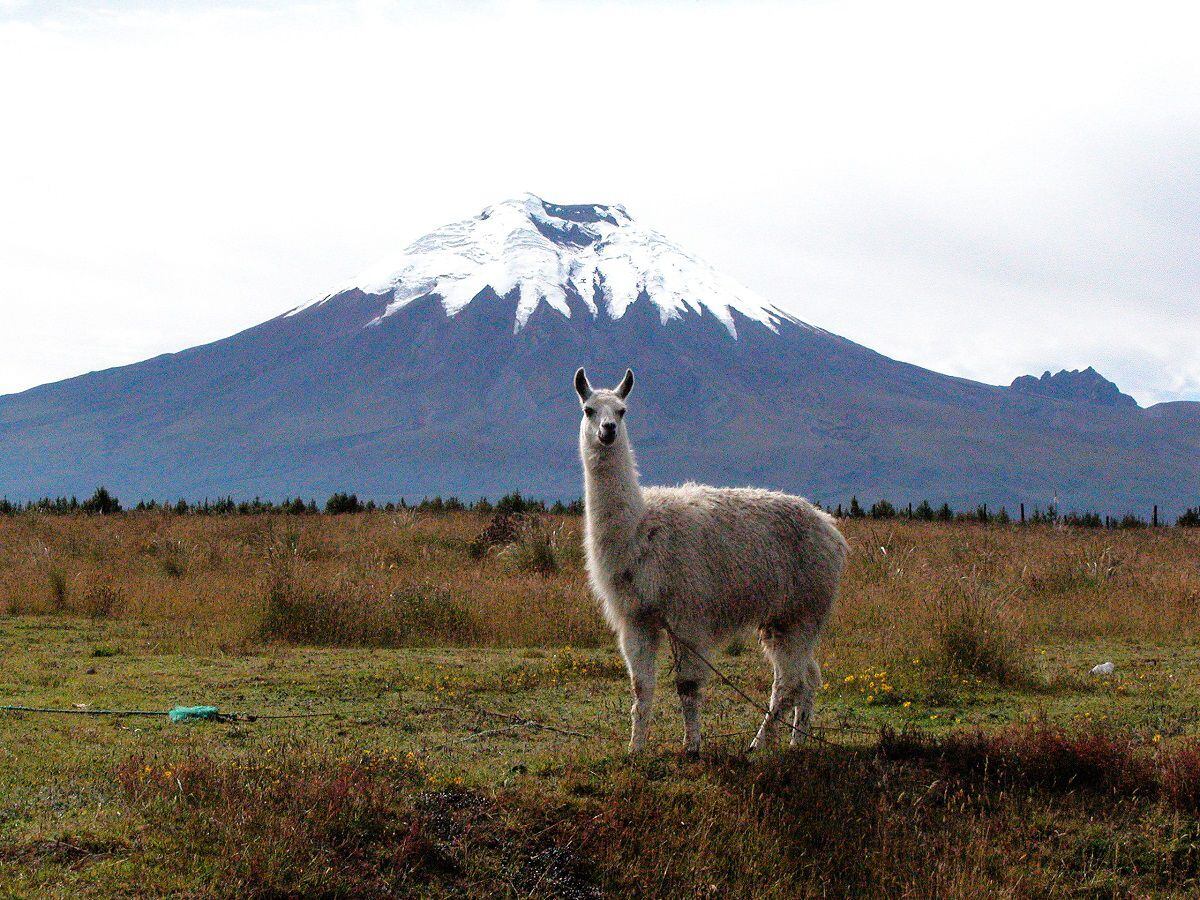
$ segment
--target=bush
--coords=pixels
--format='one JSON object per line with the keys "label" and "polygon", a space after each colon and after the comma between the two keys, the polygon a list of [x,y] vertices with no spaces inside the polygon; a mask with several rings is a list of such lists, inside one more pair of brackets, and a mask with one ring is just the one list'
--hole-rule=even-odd
{"label": "bush", "polygon": [[950,671],[976,676],[999,684],[1018,685],[1029,681],[1029,665],[1021,636],[1006,612],[1009,598],[972,573],[942,590],[934,601],[934,630],[942,657]]}
{"label": "bush", "polygon": [[472,559],[481,559],[491,550],[508,546],[518,539],[524,522],[524,515],[498,509],[493,515],[487,527],[471,541],[468,547],[468,553]]}
{"label": "bush", "polygon": [[508,548],[508,554],[520,571],[547,576],[557,573],[560,568],[556,552],[556,539],[554,533],[539,527],[524,532],[519,540]]}
{"label": "bush", "polygon": [[520,571],[548,576],[557,573],[561,568],[558,557],[558,531],[547,530],[542,516],[532,512],[513,512],[513,505],[501,501],[487,527],[472,540],[468,548],[468,554],[474,559],[481,559],[494,550],[513,562]]}

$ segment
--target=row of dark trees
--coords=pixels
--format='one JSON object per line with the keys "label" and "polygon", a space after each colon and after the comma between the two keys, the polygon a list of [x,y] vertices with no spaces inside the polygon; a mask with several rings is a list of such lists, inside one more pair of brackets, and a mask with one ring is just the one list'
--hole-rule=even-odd
{"label": "row of dark trees", "polygon": [[[321,507],[314,499],[290,498],[277,502],[257,498],[247,501],[236,501],[231,497],[190,503],[182,498],[175,502],[139,501],[134,511],[157,511],[183,515],[250,515],[271,513],[294,515],[333,515],[382,510],[388,511],[409,510],[431,513],[470,511],[481,514],[538,512],[554,514],[581,514],[584,501],[546,503],[524,497],[518,491],[506,495],[494,503],[485,497],[465,502],[457,497],[425,497],[419,503],[409,504],[404,499],[379,505],[373,500],[361,501],[356,494],[339,492],[330,496]],[[865,508],[855,495],[846,508],[841,504],[825,508],[837,518],[954,522],[968,521],[999,525],[1018,524],[1058,524],[1081,528],[1140,528],[1161,526],[1156,506],[1148,519],[1130,513],[1117,517],[1090,512],[1062,514],[1055,505],[1027,511],[1024,503],[1012,514],[1002,505],[997,511],[984,504],[972,510],[954,510],[947,502],[935,507],[926,500],[900,508],[882,499]],[[76,497],[47,498],[22,504],[0,498],[0,516],[34,511],[49,514],[82,514],[103,515],[121,512],[123,508],[119,500],[103,486],[83,502]],[[1175,521],[1179,527],[1200,527],[1200,510],[1199,506],[1188,510]]]}
{"label": "row of dark trees", "polygon": [[[1160,520],[1157,506],[1153,507],[1148,520],[1130,512],[1118,517],[1091,512],[1078,512],[1061,513],[1056,505],[1051,504],[1044,509],[1035,506],[1028,514],[1024,503],[1020,504],[1015,516],[1003,506],[996,510],[983,503],[972,510],[954,511],[947,502],[935,508],[925,499],[915,507],[910,503],[906,508],[898,508],[885,499],[877,501],[865,509],[856,497],[852,497],[849,506],[844,509],[841,504],[826,510],[838,518],[905,519],[917,521],[972,521],[987,524],[1037,524],[1062,525],[1080,528],[1134,528],[1157,527],[1165,523]],[[1178,527],[1200,527],[1200,507],[1188,510],[1176,519]]]}
{"label": "row of dark trees", "polygon": [[[198,502],[141,500],[132,509],[137,512],[161,512],[182,515],[207,515],[220,516],[269,514],[306,515],[332,515],[382,510],[392,512],[402,510],[437,513],[471,511],[486,515],[496,512],[518,513],[537,512],[556,514],[581,514],[583,509],[582,500],[565,503],[557,501],[551,504],[523,497],[519,491],[506,495],[494,503],[484,496],[474,501],[464,501],[455,496],[424,498],[418,503],[410,504],[403,499],[380,505],[373,500],[361,501],[356,494],[338,492],[330,496],[321,507],[315,499],[288,498],[278,503],[258,497],[248,501],[236,501],[231,497]],[[124,511],[121,501],[101,486],[90,498],[80,501],[77,496],[48,498],[22,503],[0,498],[0,515],[14,515],[25,511],[59,515],[78,514],[107,515]]]}

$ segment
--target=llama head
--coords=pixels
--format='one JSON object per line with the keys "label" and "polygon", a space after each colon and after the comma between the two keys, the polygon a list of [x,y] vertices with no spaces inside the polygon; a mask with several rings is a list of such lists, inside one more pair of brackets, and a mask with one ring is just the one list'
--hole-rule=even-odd
{"label": "llama head", "polygon": [[590,444],[603,447],[612,446],[622,432],[626,407],[625,400],[633,388],[634,378],[632,370],[627,370],[619,385],[611,390],[604,389],[594,390],[589,383],[584,369],[580,367],[575,374],[574,385],[580,400],[584,415],[581,424],[581,433]]}

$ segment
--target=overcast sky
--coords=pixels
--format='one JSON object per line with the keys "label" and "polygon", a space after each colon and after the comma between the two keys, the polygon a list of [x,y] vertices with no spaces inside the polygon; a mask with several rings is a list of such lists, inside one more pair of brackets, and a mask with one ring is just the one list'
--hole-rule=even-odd
{"label": "overcast sky", "polygon": [[1143,402],[1200,398],[1200,24],[1194,3],[743,3],[93,3],[0,1],[0,393],[217,339],[318,295],[433,228],[528,190],[560,203],[623,202],[632,214],[801,318],[907,362],[1004,385],[1020,374],[1093,365]]}

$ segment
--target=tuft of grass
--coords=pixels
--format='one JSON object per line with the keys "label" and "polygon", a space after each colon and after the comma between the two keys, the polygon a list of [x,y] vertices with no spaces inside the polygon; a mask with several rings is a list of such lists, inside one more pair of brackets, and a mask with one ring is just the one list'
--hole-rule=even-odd
{"label": "tuft of grass", "polygon": [[1027,644],[1011,612],[1011,595],[986,582],[974,571],[941,591],[935,602],[935,618],[934,629],[942,659],[950,672],[975,676],[1002,685],[1015,686],[1030,682],[1031,670]]}
{"label": "tuft of grass", "polygon": [[104,580],[89,587],[84,594],[84,611],[93,620],[113,618],[117,615],[123,602],[124,596],[122,590],[114,583],[108,580]]}
{"label": "tuft of grass", "polygon": [[519,540],[508,548],[508,554],[518,570],[547,577],[557,574],[560,570],[555,541],[555,534],[540,528],[524,533]]}
{"label": "tuft of grass", "polygon": [[50,591],[51,608],[53,612],[60,613],[66,611],[68,604],[68,589],[66,577],[60,569],[54,568],[48,572],[48,579]]}

